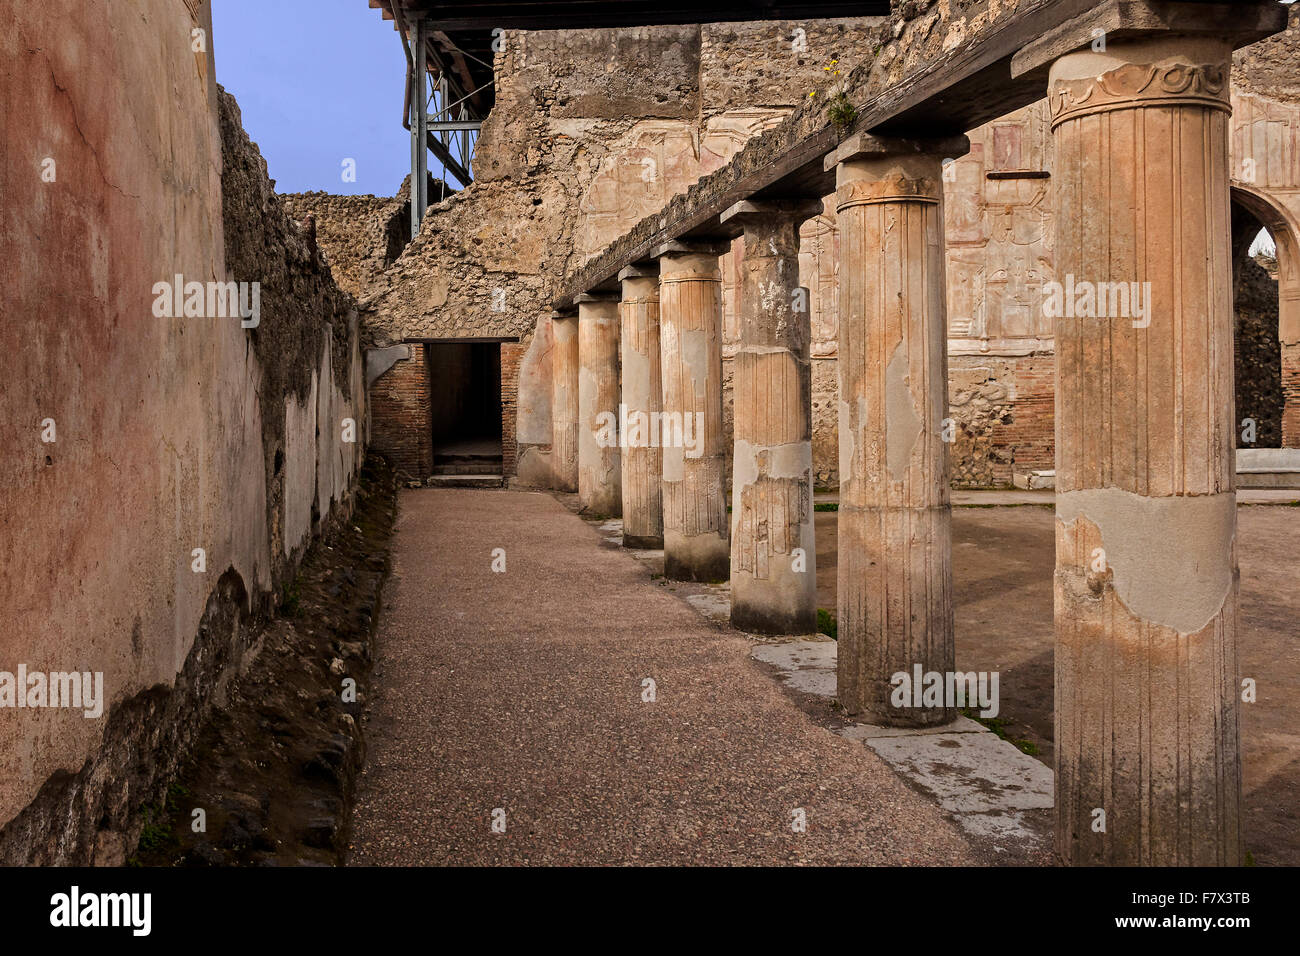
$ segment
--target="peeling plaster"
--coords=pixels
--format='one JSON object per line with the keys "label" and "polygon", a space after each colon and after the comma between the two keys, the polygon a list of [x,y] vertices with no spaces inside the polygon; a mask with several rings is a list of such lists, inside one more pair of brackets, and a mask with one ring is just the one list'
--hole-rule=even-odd
{"label": "peeling plaster", "polygon": [[1233,545],[1235,534],[1235,493],[1202,496],[1148,497],[1114,488],[1061,492],[1056,499],[1057,524],[1067,527],[1082,518],[1098,528],[1116,595],[1135,616],[1185,635],[1197,633],[1213,620],[1225,603],[1233,583]]}
{"label": "peeling plaster", "polygon": [[366,385],[368,389],[375,381],[389,370],[398,360],[409,360],[411,356],[410,345],[402,344],[382,348],[365,350]]}
{"label": "peeling plaster", "polygon": [[680,336],[680,349],[683,365],[691,371],[697,391],[703,390],[709,369],[708,356],[708,334],[702,330],[684,330]]}
{"label": "peeling plaster", "polygon": [[913,449],[923,430],[923,423],[916,410],[914,399],[908,383],[908,359],[901,340],[896,347],[886,371],[886,421],[887,465],[891,478],[896,481],[904,480]]}
{"label": "peeling plaster", "polygon": [[652,402],[650,358],[630,345],[622,352],[622,398],[630,412],[647,412],[658,411],[658,402]]}
{"label": "peeling plaster", "polygon": [[594,429],[594,417],[600,409],[595,407],[598,385],[596,376],[590,368],[582,367],[579,371],[579,438],[580,460],[587,461],[595,461],[600,457],[601,449],[597,443]]}
{"label": "peeling plaster", "polygon": [[751,485],[760,477],[759,456],[765,454],[767,458],[764,473],[767,477],[777,479],[806,479],[812,470],[811,444],[807,442],[794,442],[771,446],[755,445],[743,439],[736,439],[734,446],[733,478],[736,490]]}
{"label": "peeling plaster", "polygon": [[668,482],[679,482],[684,480],[685,475],[684,460],[684,448],[675,446],[662,448],[663,481]]}

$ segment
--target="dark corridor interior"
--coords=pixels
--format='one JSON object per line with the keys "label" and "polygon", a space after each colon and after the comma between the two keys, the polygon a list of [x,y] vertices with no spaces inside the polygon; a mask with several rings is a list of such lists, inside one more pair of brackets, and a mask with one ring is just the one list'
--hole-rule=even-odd
{"label": "dark corridor interior", "polygon": [[434,474],[453,475],[500,475],[502,470],[502,415],[500,343],[430,342],[426,346],[429,374]]}

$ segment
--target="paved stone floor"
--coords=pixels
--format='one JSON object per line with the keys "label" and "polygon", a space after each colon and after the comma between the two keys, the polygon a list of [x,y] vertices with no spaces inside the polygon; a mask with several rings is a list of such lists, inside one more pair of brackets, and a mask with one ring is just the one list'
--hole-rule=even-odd
{"label": "paved stone floor", "polygon": [[[354,818],[353,864],[770,864],[774,863],[947,864],[978,862],[985,858],[931,800],[912,788],[873,752],[818,725],[749,657],[752,642],[731,629],[713,625],[686,602],[655,584],[637,559],[603,542],[600,532],[547,494],[423,488],[402,493],[391,577],[386,589],[367,726],[368,756]],[[506,571],[492,572],[495,548],[505,549]],[[655,702],[643,702],[645,679],[655,681]],[[803,810],[807,831],[794,832],[795,810]],[[493,832],[494,814],[506,831]]]}

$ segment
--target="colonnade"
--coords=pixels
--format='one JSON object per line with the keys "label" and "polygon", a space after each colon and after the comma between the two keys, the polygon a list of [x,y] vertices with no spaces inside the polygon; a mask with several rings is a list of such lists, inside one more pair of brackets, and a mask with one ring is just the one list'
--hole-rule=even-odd
{"label": "colonnade", "polygon": [[[1056,800],[1058,852],[1070,863],[1233,864],[1242,861],[1235,635],[1237,617],[1228,143],[1230,39],[1154,34],[1058,55],[1050,67],[1048,96],[1055,144],[1056,268],[1075,288],[1145,290],[1146,318],[1070,309],[1056,321]],[[583,509],[623,517],[628,547],[663,547],[669,579],[731,582],[733,622],[751,632],[808,633],[816,624],[808,309],[799,307],[798,227],[817,210],[816,196],[742,202],[718,216],[719,239],[741,230],[745,238],[730,496],[724,487],[720,248],[713,240],[667,242],[619,275],[621,291],[580,297],[576,314],[556,314],[554,411],[557,484],[576,487]],[[954,672],[942,164],[967,150],[964,135],[921,141],[859,134],[827,155],[840,234],[839,329],[838,697],[845,710],[876,723],[907,726],[944,725],[956,716],[950,700],[932,706],[893,705],[894,674]],[[624,430],[612,446],[595,438],[610,414]],[[633,435],[642,415],[658,423]]]}

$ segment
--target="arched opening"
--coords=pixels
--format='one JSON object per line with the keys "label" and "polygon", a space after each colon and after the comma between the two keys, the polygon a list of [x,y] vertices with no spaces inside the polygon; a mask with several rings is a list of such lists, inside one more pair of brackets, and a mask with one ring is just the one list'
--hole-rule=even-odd
{"label": "arched opening", "polygon": [[1276,243],[1267,227],[1244,205],[1234,201],[1232,208],[1233,297],[1237,447],[1241,449],[1278,448],[1282,447],[1282,423],[1284,403],[1282,388],[1281,348],[1278,335],[1279,303],[1276,264]]}
{"label": "arched opening", "polygon": [[1283,209],[1262,194],[1235,184],[1232,190],[1233,297],[1235,320],[1235,359],[1238,449],[1300,448],[1300,261],[1294,225]]}

